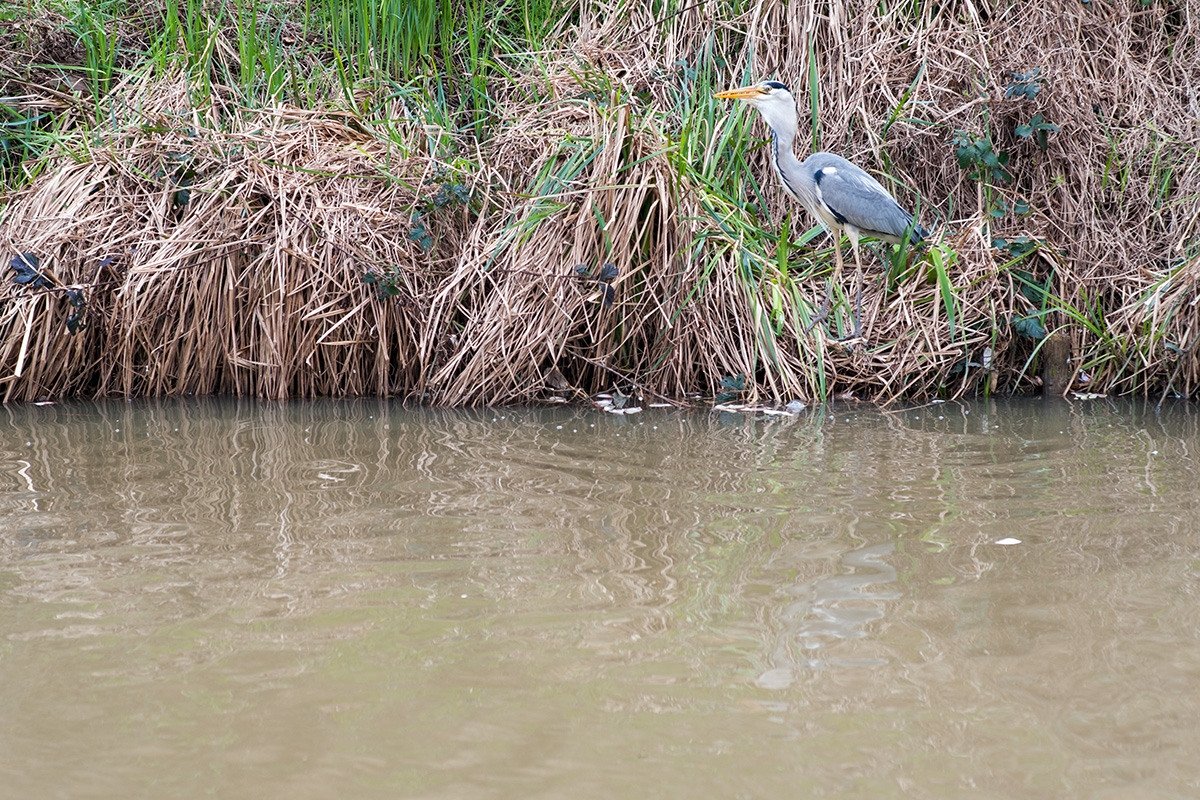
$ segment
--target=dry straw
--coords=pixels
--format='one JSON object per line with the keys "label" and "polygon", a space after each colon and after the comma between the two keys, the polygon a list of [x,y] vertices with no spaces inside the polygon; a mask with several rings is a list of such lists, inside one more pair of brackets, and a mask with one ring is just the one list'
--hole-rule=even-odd
{"label": "dry straw", "polygon": [[[219,86],[201,103],[184,75],[132,75],[108,94],[111,123],[51,153],[40,177],[3,201],[0,242],[5,257],[35,253],[51,288],[5,283],[0,291],[0,371],[6,401],[68,396],[228,393],[266,397],[379,394],[450,404],[508,403],[617,386],[679,399],[717,394],[741,376],[747,399],[817,399],[846,394],[873,400],[1033,388],[1040,329],[1069,337],[1078,379],[1092,391],[1196,393],[1200,241],[1200,15],[1188,4],[908,4],[759,1],[730,16],[724,2],[685,4],[664,20],[581,1],[576,25],[560,27],[558,49],[539,54],[490,89],[493,113],[486,138],[431,123],[406,94],[363,84],[352,102],[339,95],[313,109],[246,103]],[[924,258],[887,268],[870,255],[864,302],[865,347],[849,350],[809,325],[826,291],[842,302],[849,287],[828,286],[833,253],[825,236],[799,237],[813,222],[775,190],[756,118],[710,100],[711,90],[768,76],[789,82],[821,148],[843,154],[880,175],[935,233]],[[955,132],[1009,154],[1009,181],[973,178],[959,161]],[[74,99],[43,86],[20,102],[68,115]],[[86,328],[71,334],[72,288],[86,300]],[[470,202],[430,203],[433,192],[455,186],[470,190]],[[1037,116],[1055,126],[1043,139],[1019,134]],[[848,321],[841,302],[829,322],[833,335]],[[598,280],[605,263],[617,268],[610,285]]]}

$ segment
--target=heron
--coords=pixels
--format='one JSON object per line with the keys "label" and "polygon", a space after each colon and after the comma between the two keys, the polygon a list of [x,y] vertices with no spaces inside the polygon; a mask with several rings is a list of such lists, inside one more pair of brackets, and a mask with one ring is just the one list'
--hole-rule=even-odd
{"label": "heron", "polygon": [[[815,152],[801,162],[792,149],[798,128],[798,113],[793,96],[783,82],[769,81],[715,93],[714,98],[741,100],[756,108],[771,131],[771,163],[786,193],[801,203],[835,239],[836,264],[833,283],[839,280],[843,266],[840,237],[844,234],[850,241],[856,264],[856,303],[853,339],[861,339],[862,266],[859,243],[863,236],[897,244],[906,240],[915,245],[929,235],[874,177],[845,158],[829,152]],[[830,296],[828,292],[821,311],[809,329],[829,312]]]}

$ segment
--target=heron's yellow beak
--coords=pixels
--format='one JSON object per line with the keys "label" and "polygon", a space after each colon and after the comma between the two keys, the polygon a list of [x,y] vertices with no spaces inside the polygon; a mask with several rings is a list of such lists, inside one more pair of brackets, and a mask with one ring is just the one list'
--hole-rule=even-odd
{"label": "heron's yellow beak", "polygon": [[764,93],[758,85],[753,85],[734,89],[731,89],[715,93],[711,96],[718,99],[747,99],[761,96]]}

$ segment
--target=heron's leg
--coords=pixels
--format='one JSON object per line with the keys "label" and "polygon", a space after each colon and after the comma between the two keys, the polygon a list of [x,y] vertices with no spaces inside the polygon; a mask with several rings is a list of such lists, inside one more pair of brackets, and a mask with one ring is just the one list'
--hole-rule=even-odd
{"label": "heron's leg", "polygon": [[856,303],[854,319],[854,338],[858,339],[862,337],[861,315],[862,301],[863,275],[860,250],[856,239],[852,239],[852,243],[856,264]]}
{"label": "heron's leg", "polygon": [[835,243],[835,272],[833,278],[827,285],[827,290],[818,314],[805,328],[803,332],[807,333],[820,322],[826,319],[831,309],[833,288],[839,280],[843,267],[843,263],[840,246],[841,237],[837,235]]}

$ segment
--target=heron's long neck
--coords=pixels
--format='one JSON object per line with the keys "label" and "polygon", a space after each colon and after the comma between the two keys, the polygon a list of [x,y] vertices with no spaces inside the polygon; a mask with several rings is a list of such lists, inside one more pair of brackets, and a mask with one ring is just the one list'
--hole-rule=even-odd
{"label": "heron's long neck", "polygon": [[771,155],[772,164],[786,191],[805,205],[810,206],[817,200],[806,183],[797,179],[801,174],[800,161],[792,150],[797,131],[796,123],[774,122],[769,126],[772,132]]}

